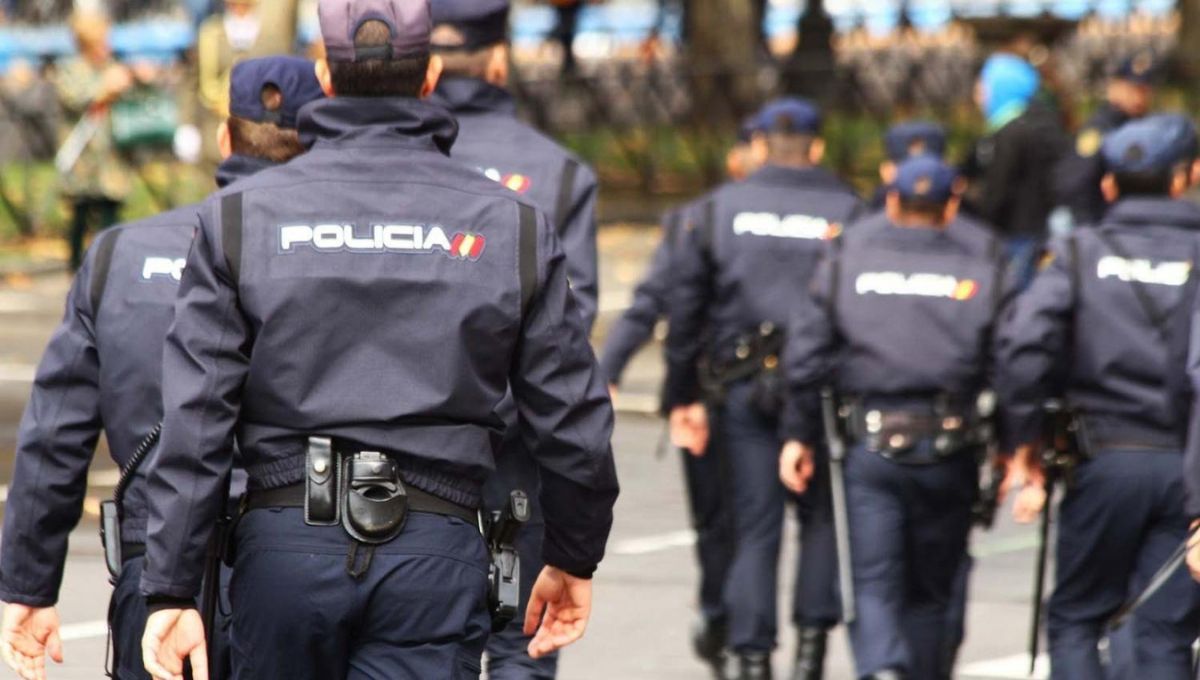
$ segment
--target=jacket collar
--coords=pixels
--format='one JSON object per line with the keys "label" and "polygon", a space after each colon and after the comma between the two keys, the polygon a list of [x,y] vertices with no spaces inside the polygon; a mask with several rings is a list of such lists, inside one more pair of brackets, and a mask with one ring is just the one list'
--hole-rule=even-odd
{"label": "jacket collar", "polygon": [[510,92],[479,79],[460,77],[443,77],[430,101],[456,114],[489,113],[516,116],[516,103]]}
{"label": "jacket collar", "polygon": [[1134,197],[1121,200],[1112,207],[1106,216],[1105,223],[1126,226],[1164,226],[1200,230],[1200,206],[1188,200],[1162,197]]}
{"label": "jacket collar", "polygon": [[298,125],[301,142],[307,147],[322,146],[351,146],[374,147],[390,145],[435,150],[447,156],[458,134],[458,124],[446,110],[433,104],[410,98],[372,98],[334,97],[310,102],[300,111]]}
{"label": "jacket collar", "polygon": [[219,188],[223,188],[228,185],[257,173],[262,170],[275,166],[276,164],[268,160],[244,155],[234,154],[220,163],[216,171],[216,183]]}
{"label": "jacket collar", "polygon": [[786,167],[778,165],[768,164],[761,168],[746,179],[746,183],[763,184],[778,186],[800,186],[839,189],[847,191],[852,191],[846,184],[823,168],[815,166],[803,168]]}

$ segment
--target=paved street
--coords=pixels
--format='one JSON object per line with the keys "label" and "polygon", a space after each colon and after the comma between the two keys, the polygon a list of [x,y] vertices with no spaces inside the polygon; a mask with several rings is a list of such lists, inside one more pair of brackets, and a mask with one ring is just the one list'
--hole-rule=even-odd
{"label": "paved street", "polygon": [[[564,656],[561,676],[566,680],[663,680],[707,677],[691,657],[686,634],[694,614],[695,573],[677,454],[659,455],[662,424],[643,412],[653,408],[661,367],[658,347],[649,347],[635,359],[617,406],[621,409],[614,445],[623,486],[610,553],[596,579],[595,614],[587,638]],[[1028,596],[1032,578],[1033,530],[1003,522],[995,531],[974,537],[977,568],[972,589],[968,641],[963,651],[960,678],[1025,678]],[[17,424],[38,354],[61,313],[67,278],[58,275],[33,279],[27,286],[0,286],[0,483],[8,481]],[[98,679],[104,655],[104,616],[108,593],[91,500],[87,517],[73,538],[61,605],[68,663],[53,673],[52,678]],[[604,312],[599,334],[627,300],[654,239],[650,232],[616,229],[602,235],[604,295],[601,306]],[[836,633],[828,677],[837,680],[852,678],[844,636]],[[111,463],[99,461],[92,476],[92,499],[108,495],[115,480]],[[776,660],[777,673],[786,672],[792,646],[791,633],[784,627]],[[794,559],[794,539],[785,554],[783,574],[790,574]],[[789,577],[784,577],[783,601],[790,595]]]}

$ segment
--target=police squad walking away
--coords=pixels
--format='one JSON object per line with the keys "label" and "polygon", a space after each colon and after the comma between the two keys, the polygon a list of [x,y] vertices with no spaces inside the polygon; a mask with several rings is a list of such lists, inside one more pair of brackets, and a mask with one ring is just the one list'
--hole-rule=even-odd
{"label": "police squad walking away", "polygon": [[511,387],[527,449],[540,466],[545,565],[532,590],[524,625],[531,656],[543,656],[582,637],[591,608],[591,577],[603,555],[618,487],[609,444],[613,414],[568,283],[561,248],[548,217],[474,169],[447,157],[458,127],[444,110],[419,100],[435,90],[442,62],[430,53],[431,16],[426,0],[321,1],[318,11],[328,59],[316,68],[329,99],[304,108],[298,125],[309,152],[284,167],[265,171],[204,203],[164,353],[164,426],[148,488],[147,556],[141,587],[152,609],[142,646],[147,668],[155,678],[177,678],[188,659],[197,678],[204,676],[203,630],[191,602],[200,584],[196,566],[210,533],[235,438],[251,484],[232,545],[233,671],[235,678],[476,677],[489,629],[489,563],[478,520],[482,491],[505,421],[496,409]]}
{"label": "police squad walking away", "polygon": [[[147,522],[145,455],[150,452],[161,417],[162,344],[173,316],[176,293],[197,220],[194,204],[104,232],[96,241],[74,280],[64,320],[45,351],[22,426],[16,471],[9,493],[0,559],[0,595],[9,606],[5,607],[1,647],[6,662],[26,678],[42,678],[45,653],[60,662],[63,654],[55,605],[65,562],[67,535],[81,517],[87,470],[101,429],[123,475],[117,511],[119,526],[107,535],[110,575],[115,587],[108,621],[113,634],[113,674],[123,680],[148,677],[143,669],[140,641],[146,618],[145,602],[138,592]],[[234,68],[231,79],[231,118],[221,126],[220,141],[225,160],[217,171],[221,187],[302,152],[295,129],[297,111],[305,104],[323,96],[309,60],[275,57],[247,61]]]}

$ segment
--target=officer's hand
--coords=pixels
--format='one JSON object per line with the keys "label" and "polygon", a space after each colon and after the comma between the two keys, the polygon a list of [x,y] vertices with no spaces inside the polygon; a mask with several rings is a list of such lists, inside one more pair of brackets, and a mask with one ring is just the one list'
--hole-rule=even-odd
{"label": "officer's hand", "polygon": [[1200,581],[1200,530],[1200,519],[1192,523],[1189,537],[1187,557],[1187,564],[1190,572],[1194,580]]}
{"label": "officer's hand", "polygon": [[54,607],[37,608],[18,604],[10,604],[5,607],[0,625],[0,653],[6,664],[25,680],[46,680],[45,659],[47,655],[57,663],[63,663],[63,653],[59,630],[60,626],[57,612]]}
{"label": "officer's hand", "polygon": [[208,680],[206,645],[202,619],[196,609],[165,609],[153,613],[148,619],[142,642],[143,661],[146,671],[156,680],[183,680],[184,659],[190,659],[193,680]]}
{"label": "officer's hand", "polygon": [[610,383],[608,386],[608,390],[610,398],[610,401],[615,402],[618,396],[619,390],[617,385]]}
{"label": "officer's hand", "polygon": [[812,449],[799,441],[792,440],[785,443],[781,451],[779,462],[779,471],[780,479],[786,488],[797,494],[802,494],[806,491],[808,483],[814,473],[814,459]]}
{"label": "officer's hand", "polygon": [[707,448],[709,435],[707,411],[704,405],[700,403],[672,408],[669,419],[671,440],[674,446],[688,450],[694,456],[703,456]]}
{"label": "officer's hand", "polygon": [[1045,486],[1046,480],[1039,456],[1036,453],[1038,446],[1033,443],[1018,447],[1009,465],[1004,488],[1020,488],[1014,501],[1013,516],[1018,523],[1030,523],[1036,520],[1048,500]]}
{"label": "officer's hand", "polygon": [[537,659],[575,642],[583,636],[590,615],[592,592],[592,580],[576,578],[554,567],[546,566],[540,574],[533,587],[527,607],[524,625],[524,635],[534,635],[527,649],[529,656]]}

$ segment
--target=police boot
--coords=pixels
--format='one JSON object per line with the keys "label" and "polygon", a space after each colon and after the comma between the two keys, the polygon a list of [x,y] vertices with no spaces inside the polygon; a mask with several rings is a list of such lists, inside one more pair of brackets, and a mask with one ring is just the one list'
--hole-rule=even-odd
{"label": "police boot", "polygon": [[799,627],[798,632],[798,640],[796,657],[791,680],[822,680],[826,647],[827,633],[825,629],[817,627]]}
{"label": "police boot", "polygon": [[694,625],[692,636],[693,649],[696,655],[710,667],[716,680],[727,680],[727,657],[725,651],[725,646],[727,630],[724,621],[714,621],[702,618]]}
{"label": "police boot", "polygon": [[772,671],[769,654],[763,653],[738,654],[738,674],[735,680],[772,680]]}

